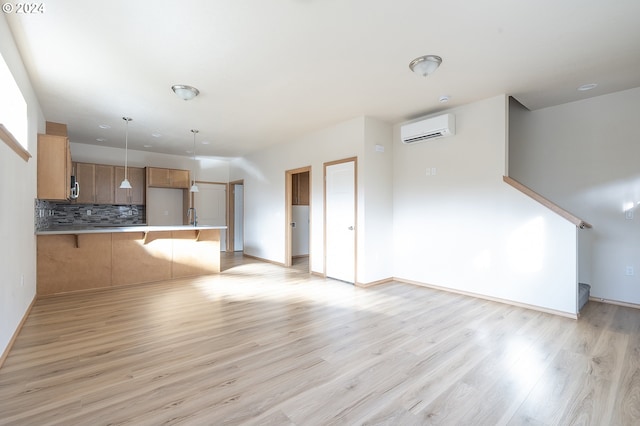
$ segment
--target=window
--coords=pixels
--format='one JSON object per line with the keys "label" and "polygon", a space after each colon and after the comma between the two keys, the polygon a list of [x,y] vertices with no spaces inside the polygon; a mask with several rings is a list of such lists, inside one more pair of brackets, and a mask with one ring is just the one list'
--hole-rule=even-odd
{"label": "window", "polygon": [[28,125],[27,104],[9,68],[0,53],[0,92],[3,96],[0,96],[0,138],[26,161],[31,157],[28,151]]}

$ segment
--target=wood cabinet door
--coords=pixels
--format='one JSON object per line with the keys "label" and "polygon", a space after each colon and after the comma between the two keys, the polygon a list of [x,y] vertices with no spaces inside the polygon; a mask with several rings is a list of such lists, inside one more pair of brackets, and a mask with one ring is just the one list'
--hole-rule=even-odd
{"label": "wood cabinet door", "polygon": [[146,173],[149,187],[173,188],[182,189],[188,189],[190,186],[190,174],[188,170],[172,169],[148,167]]}
{"label": "wood cabinet door", "polygon": [[145,195],[146,191],[145,178],[146,172],[144,168],[130,168],[128,172],[130,182],[132,186],[131,193],[131,204],[139,205],[143,205],[145,202]]}
{"label": "wood cabinet door", "polygon": [[309,172],[300,172],[292,175],[292,205],[309,205]]}
{"label": "wood cabinet door", "polygon": [[75,163],[75,174],[80,190],[76,203],[85,204],[90,204],[96,202],[95,197],[95,165],[88,163]]}
{"label": "wood cabinet door", "polygon": [[39,199],[52,200],[68,200],[70,195],[70,179],[72,166],[68,138],[61,136],[39,134],[37,151],[38,155],[37,168],[37,196]]}
{"label": "wood cabinet door", "polygon": [[114,187],[114,166],[95,164],[95,202],[101,204],[113,204],[115,196]]}
{"label": "wood cabinet door", "polygon": [[179,170],[171,169],[170,174],[171,188],[186,189],[190,188],[190,174],[188,170]]}
{"label": "wood cabinet door", "polygon": [[123,189],[119,188],[120,184],[124,178],[124,167],[116,166],[115,169],[115,204],[129,204],[140,205],[144,204],[145,184],[145,168],[129,167],[127,169],[127,177],[133,189]]}
{"label": "wood cabinet door", "polygon": [[152,187],[171,187],[170,173],[170,169],[152,167],[148,167],[147,170],[148,185]]}

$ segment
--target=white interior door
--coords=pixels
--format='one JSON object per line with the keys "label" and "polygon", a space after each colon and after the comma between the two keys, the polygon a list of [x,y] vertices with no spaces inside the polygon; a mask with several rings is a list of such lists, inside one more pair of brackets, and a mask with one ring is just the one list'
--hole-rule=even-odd
{"label": "white interior door", "polygon": [[[218,184],[198,183],[199,192],[194,193],[194,204],[197,213],[199,225],[226,226],[226,185],[222,184]],[[221,251],[224,251],[226,246],[226,232],[221,229],[220,236],[220,245]]]}
{"label": "white interior door", "polygon": [[325,168],[325,187],[326,251],[326,273],[328,277],[352,283],[355,281],[356,247],[355,226],[356,208],[355,173],[355,161],[349,161],[330,165]]}

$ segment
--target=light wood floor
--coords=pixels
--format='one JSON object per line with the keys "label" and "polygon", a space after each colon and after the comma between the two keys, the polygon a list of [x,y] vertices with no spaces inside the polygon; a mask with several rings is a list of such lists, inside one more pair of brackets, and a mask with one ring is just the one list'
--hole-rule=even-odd
{"label": "light wood floor", "polygon": [[640,425],[640,310],[589,302],[578,321],[510,306],[404,284],[392,283],[365,289],[308,275],[305,266],[287,269],[234,255],[225,257],[222,275],[39,299],[0,372],[0,424],[34,425],[57,424],[68,425],[251,424],[284,425],[371,424],[404,425],[433,424],[458,425]]}

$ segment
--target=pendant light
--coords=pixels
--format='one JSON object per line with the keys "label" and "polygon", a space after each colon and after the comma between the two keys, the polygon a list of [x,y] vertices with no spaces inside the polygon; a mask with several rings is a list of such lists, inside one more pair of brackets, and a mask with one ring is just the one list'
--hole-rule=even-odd
{"label": "pendant light", "polygon": [[196,157],[196,134],[200,131],[196,129],[192,129],[190,130],[193,134],[193,157],[194,169],[193,176],[192,185],[190,188],[190,192],[199,192],[199,189],[196,183],[196,172],[195,172],[197,168]]}
{"label": "pendant light", "polygon": [[124,174],[124,178],[120,185],[120,189],[133,189],[128,179],[128,126],[130,121],[133,119],[129,117],[121,117],[126,122],[125,141],[125,159]]}

